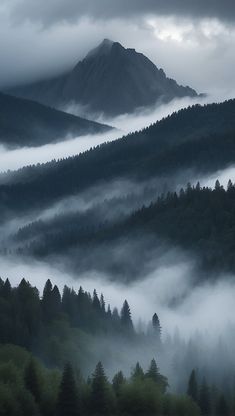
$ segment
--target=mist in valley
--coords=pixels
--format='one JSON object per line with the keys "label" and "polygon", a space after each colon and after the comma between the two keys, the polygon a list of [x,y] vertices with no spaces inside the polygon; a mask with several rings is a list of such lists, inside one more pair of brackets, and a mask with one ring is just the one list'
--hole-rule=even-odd
{"label": "mist in valley", "polygon": [[[208,381],[218,383],[218,387],[224,388],[222,381],[226,371],[228,383],[232,382],[234,376],[233,355],[235,344],[234,332],[235,326],[235,319],[232,313],[235,293],[234,275],[208,276],[208,280],[202,281],[198,278],[197,259],[189,257],[179,249],[167,247],[158,259],[153,258],[154,267],[152,272],[128,283],[116,280],[111,276],[94,270],[86,273],[68,273],[57,260],[56,264],[13,256],[1,256],[1,276],[4,280],[8,276],[13,286],[18,285],[23,277],[39,288],[41,295],[46,280],[50,279],[52,283],[57,285],[62,293],[64,285],[71,287],[77,292],[80,286],[92,294],[95,287],[99,296],[102,292],[105,297],[106,306],[116,307],[120,310],[125,299],[127,299],[131,309],[132,317],[136,330],[140,334],[148,334],[151,326],[151,319],[154,313],[158,314],[162,328],[161,343],[148,335],[137,343],[108,335],[105,339],[95,335],[88,341],[87,348],[88,353],[93,354],[92,360],[86,361],[85,356],[82,369],[85,374],[89,374],[97,361],[102,360],[108,375],[112,378],[117,368],[121,369],[127,376],[138,360],[146,371],[150,361],[154,357],[159,365],[161,372],[169,378],[170,390],[183,393],[187,387],[188,377],[193,368],[197,369],[199,379],[206,375]],[[76,362],[76,355],[72,358]],[[213,366],[216,361],[218,366]]]}
{"label": "mist in valley", "polygon": [[0,158],[0,415],[8,416],[235,416],[235,317],[234,310],[235,288],[235,152],[234,7],[231,2],[172,1],[171,5],[161,0],[118,2],[105,0],[38,2],[32,5],[29,0],[4,0],[0,6],[0,43],[3,55],[0,77],[0,127],[1,131]]}
{"label": "mist in valley", "polygon": [[[19,169],[25,166],[40,163],[45,163],[55,159],[60,159],[75,155],[90,149],[103,143],[115,140],[135,131],[138,131],[184,108],[197,104],[203,105],[214,102],[220,102],[231,97],[232,93],[229,94],[224,91],[218,91],[203,97],[174,99],[169,103],[165,104],[157,101],[156,106],[145,109],[141,108],[132,114],[126,114],[113,118],[106,118],[101,115],[96,115],[95,120],[102,123],[107,124],[116,128],[106,133],[81,136],[74,138],[65,137],[65,140],[54,144],[49,144],[37,147],[36,152],[35,148],[25,147],[12,150],[7,149],[3,146],[0,147],[0,168],[1,172]],[[80,107],[72,106],[67,108],[68,112],[88,118],[93,119],[92,114],[88,111],[83,112]]]}
{"label": "mist in valley", "polygon": [[[144,334],[138,343],[108,335],[105,339],[97,335],[88,336],[82,369],[84,375],[89,375],[97,362],[101,359],[110,380],[118,368],[128,375],[138,361],[146,372],[152,358],[156,359],[161,373],[169,378],[169,391],[185,394],[189,376],[193,368],[197,370],[198,381],[202,382],[204,375],[211,384],[215,383],[222,391],[232,389],[234,377],[233,354],[235,343],[235,321],[232,313],[235,293],[234,275],[230,274],[203,273],[198,266],[198,257],[192,253],[184,252],[180,247],[172,246],[160,239],[158,243],[149,236],[144,235],[136,240],[122,239],[117,243],[82,249],[76,248],[55,256],[53,254],[46,258],[38,258],[28,254],[21,255],[14,250],[18,247],[18,242],[12,244],[12,237],[22,228],[35,221],[43,221],[49,228],[51,223],[74,217],[84,225],[86,216],[88,221],[102,222],[107,220],[114,224],[138,209],[144,204],[148,205],[163,193],[175,190],[179,192],[181,187],[185,187],[189,179],[192,184],[200,180],[202,185],[213,185],[217,174],[202,178],[193,171],[182,172],[176,177],[156,178],[147,183],[136,183],[130,180],[122,180],[94,186],[79,194],[64,199],[38,212],[33,211],[4,223],[2,230],[2,250],[10,243],[13,250],[0,256],[2,280],[8,278],[15,287],[24,278],[39,289],[41,294],[47,279],[58,286],[62,294],[64,285],[71,287],[77,292],[81,286],[91,294],[95,288],[99,294],[104,293],[106,306],[117,307],[119,312],[126,298],[131,308],[132,317],[137,333]],[[152,315],[158,313],[162,329],[161,343],[153,339],[150,332]],[[74,351],[73,362],[76,363],[78,352]],[[32,239],[40,239],[40,235],[36,232]],[[233,173],[233,169],[226,173],[229,177]],[[223,383],[226,372],[227,385]]]}

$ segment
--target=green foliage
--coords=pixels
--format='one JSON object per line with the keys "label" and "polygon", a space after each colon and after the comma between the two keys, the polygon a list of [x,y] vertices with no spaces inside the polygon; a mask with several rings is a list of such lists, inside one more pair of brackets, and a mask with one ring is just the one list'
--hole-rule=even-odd
{"label": "green foliage", "polygon": [[[53,394],[57,395],[58,390],[57,386],[51,383],[53,373],[43,367],[40,363],[35,361],[25,349],[11,345],[0,345],[0,416],[40,416],[44,401],[45,391],[47,393],[51,403],[51,414],[52,416],[55,409],[53,403],[52,396],[49,392],[53,390]],[[45,411],[42,415],[49,416]],[[38,394],[40,390],[40,395]]]}
{"label": "green foliage", "polygon": [[[217,390],[210,389],[204,379],[200,389],[199,402],[201,410],[192,398],[188,396],[176,395],[164,392],[159,381],[163,376],[159,373],[155,360],[151,361],[148,371],[145,374],[138,362],[130,378],[125,378],[122,372],[118,372],[114,377],[111,384],[108,379],[101,362],[98,363],[91,378],[85,382],[78,371],[69,364],[65,365],[63,373],[53,370],[46,369],[40,362],[34,358],[24,349],[11,345],[0,346],[0,416],[100,416],[104,415],[111,416],[190,416],[212,415],[219,416],[230,416],[231,398],[230,403],[223,394],[217,394]],[[215,410],[211,414],[211,402],[215,403]],[[190,380],[195,377],[191,372]]]}
{"label": "green foliage", "polygon": [[120,392],[119,407],[121,414],[126,415],[134,415],[138,416],[147,415],[160,415],[162,406],[162,398],[158,388],[154,382],[149,379],[134,378],[129,382],[124,384],[122,387]]}
{"label": "green foliage", "polygon": [[145,375],[144,374],[143,368],[141,366],[139,362],[137,362],[136,365],[133,370],[131,376],[133,380],[144,380]]}
{"label": "green foliage", "polygon": [[114,409],[114,396],[111,389],[106,376],[101,362],[99,362],[96,367],[95,371],[92,377],[91,388],[91,413],[98,416],[110,415]]}
{"label": "green foliage", "polygon": [[112,382],[112,386],[114,391],[117,397],[118,396],[119,396],[122,386],[126,383],[126,380],[124,376],[122,371],[119,371],[113,378]]}
{"label": "green foliage", "polygon": [[41,399],[41,389],[37,366],[35,361],[32,358],[26,367],[24,375],[24,380],[26,388],[30,391],[35,400],[36,403],[39,403]]}
{"label": "green foliage", "polygon": [[145,375],[147,379],[151,379],[152,381],[156,383],[159,389],[162,393],[165,393],[168,386],[168,381],[166,377],[165,377],[161,374],[160,373],[156,362],[155,359],[152,359],[150,366],[148,370]]}
{"label": "green foliage", "polygon": [[38,290],[23,279],[17,287],[12,288],[8,280],[0,282],[0,343],[12,343],[22,346],[35,353],[47,364],[63,368],[64,364],[69,360],[76,366],[81,360],[85,368],[91,368],[90,355],[94,353],[93,349],[94,337],[102,337],[104,333],[111,338],[116,337],[120,340],[134,340],[138,336],[135,332],[131,319],[130,309],[126,301],[127,307],[124,311],[123,320],[119,315],[118,311],[112,313],[110,307],[106,308],[103,294],[100,301],[95,290],[93,297],[81,288],[77,293],[65,285],[62,297],[57,286],[53,286],[50,280],[46,282],[41,300]]}
{"label": "green foliage", "polygon": [[58,416],[78,416],[79,412],[77,387],[75,381],[73,370],[70,364],[67,364],[64,369],[60,386],[58,398],[58,403],[57,408]]}

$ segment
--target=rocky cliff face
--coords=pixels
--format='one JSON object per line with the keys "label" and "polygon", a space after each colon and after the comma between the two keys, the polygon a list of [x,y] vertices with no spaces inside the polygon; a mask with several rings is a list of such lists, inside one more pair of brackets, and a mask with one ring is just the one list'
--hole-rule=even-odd
{"label": "rocky cliff face", "polygon": [[21,96],[39,101],[45,104],[60,108],[72,104],[78,105],[87,109],[87,111],[94,113],[102,113],[106,116],[114,116],[126,113],[131,113],[140,107],[147,107],[153,105],[159,100],[167,102],[175,98],[188,96],[193,97],[197,95],[196,91],[188,87],[179,86],[176,81],[167,77],[163,70],[156,67],[147,57],[133,49],[126,49],[119,43],[105,39],[98,47],[88,53],[86,57],[76,65],[72,71],[60,77],[15,89],[12,93]]}

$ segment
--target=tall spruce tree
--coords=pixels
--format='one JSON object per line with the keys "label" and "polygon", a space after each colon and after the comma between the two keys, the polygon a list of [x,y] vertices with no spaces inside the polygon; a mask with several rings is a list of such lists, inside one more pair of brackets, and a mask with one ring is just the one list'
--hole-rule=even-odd
{"label": "tall spruce tree", "polygon": [[43,317],[46,322],[48,322],[51,318],[51,298],[53,287],[51,282],[50,279],[48,279],[44,287],[42,299],[42,305]]}
{"label": "tall spruce tree", "polygon": [[191,397],[196,403],[198,400],[198,386],[197,382],[196,373],[194,369],[193,369],[190,375],[188,383],[187,393],[189,397]]}
{"label": "tall spruce tree", "polygon": [[79,414],[78,395],[77,388],[74,375],[73,370],[69,363],[65,365],[60,386],[58,398],[57,409],[58,416],[78,416]]}
{"label": "tall spruce tree", "polygon": [[133,331],[133,325],[132,321],[130,308],[128,303],[126,299],[123,304],[123,306],[121,310],[121,323],[126,330]]}
{"label": "tall spruce tree", "polygon": [[146,373],[146,377],[149,378],[151,378],[154,382],[158,382],[160,373],[159,374],[159,370],[156,362],[155,359],[152,359],[148,370]]}
{"label": "tall spruce tree", "polygon": [[94,288],[93,295],[92,303],[94,310],[95,308],[95,311],[99,313],[101,310],[101,306],[100,301],[97,294],[97,292]]}
{"label": "tall spruce tree", "polygon": [[12,288],[9,280],[8,277],[4,283],[2,290],[2,296],[6,299],[10,298],[12,292]]}
{"label": "tall spruce tree", "polygon": [[160,341],[161,339],[161,327],[159,318],[157,314],[158,313],[155,313],[152,318],[152,325],[154,336],[156,337],[157,341]]}
{"label": "tall spruce tree", "polygon": [[59,315],[61,311],[61,295],[59,290],[57,286],[55,285],[51,293],[51,314],[52,318],[58,318]]}
{"label": "tall spruce tree", "polygon": [[144,380],[144,375],[145,377],[144,372],[142,367],[141,367],[139,362],[137,362],[135,367],[134,368],[132,372],[131,377],[134,380]]}
{"label": "tall spruce tree", "polygon": [[105,313],[105,301],[104,296],[105,295],[101,294],[100,299],[100,305],[103,316]]}
{"label": "tall spruce tree", "polygon": [[124,376],[122,371],[120,371],[113,377],[112,384],[113,388],[117,396],[119,396],[121,388],[124,384],[125,384],[126,380]]}
{"label": "tall spruce tree", "polygon": [[159,369],[155,360],[156,359],[152,359],[148,370],[146,373],[146,377],[149,378],[155,382],[159,387],[163,394],[166,390],[168,386],[168,381],[166,377],[161,374],[160,373]]}
{"label": "tall spruce tree", "polygon": [[111,410],[111,399],[109,386],[107,378],[105,374],[103,366],[101,362],[99,362],[96,367],[94,373],[92,377],[91,390],[91,412],[92,414],[101,416],[110,414]]}

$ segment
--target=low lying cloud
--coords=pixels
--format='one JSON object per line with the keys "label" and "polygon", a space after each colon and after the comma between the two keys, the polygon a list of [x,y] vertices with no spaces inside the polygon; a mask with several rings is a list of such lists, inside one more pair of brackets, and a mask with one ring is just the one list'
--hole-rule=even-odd
{"label": "low lying cloud", "polygon": [[18,169],[24,166],[40,163],[45,163],[50,161],[53,159],[60,159],[75,155],[100,144],[104,142],[109,142],[121,136],[120,132],[114,130],[107,133],[92,135],[81,136],[74,139],[67,139],[64,141],[54,144],[50,144],[35,148],[25,147],[13,150],[8,150],[2,146],[0,148],[0,158],[1,172]]}
{"label": "low lying cloud", "polygon": [[220,170],[212,174],[205,177],[200,178],[200,184],[203,186],[205,186],[213,188],[217,179],[220,183],[224,188],[226,188],[229,180],[231,180],[234,184],[235,180],[235,166],[234,165],[222,170]]}
{"label": "low lying cloud", "polygon": [[[0,145],[0,172],[4,172],[8,170],[15,170],[27,165],[50,162],[53,159],[60,159],[75,155],[105,142],[109,142],[119,138],[131,132],[140,130],[183,108],[196,104],[205,104],[215,102],[220,102],[233,97],[233,92],[228,93],[223,91],[218,91],[205,97],[188,98],[176,99],[167,104],[158,103],[153,107],[145,109],[140,109],[132,114],[125,114],[111,119],[107,119],[101,116],[99,117],[98,121],[108,124],[116,128],[116,130],[101,134],[81,136],[73,139],[67,139],[58,143],[45,145],[37,148],[22,148],[13,150],[9,150]],[[69,110],[72,110],[74,114],[78,114],[81,109],[74,106]]]}
{"label": "low lying cloud", "polygon": [[[168,265],[168,253],[161,260],[161,265],[157,266],[153,272],[139,280],[129,284],[115,282],[108,276],[95,271],[77,276],[73,273],[69,274],[55,266],[42,262],[22,259],[18,257],[1,257],[1,278],[9,278],[13,285],[17,285],[23,277],[39,288],[42,293],[46,279],[51,279],[53,283],[58,285],[61,290],[65,284],[78,290],[81,284],[85,290],[92,292],[94,288],[105,296],[106,304],[110,303],[112,307],[116,306],[120,309],[125,299],[129,302],[135,324],[138,324],[139,319],[147,324],[156,311],[159,315],[163,329],[164,338],[169,334],[173,335],[178,327],[183,338],[188,339],[198,331],[211,336],[221,334],[230,325],[235,325],[235,319],[231,312],[233,308],[235,292],[234,276],[220,276],[220,279],[197,283],[197,274],[194,260],[181,261],[182,255],[175,250],[175,262]],[[171,260],[173,251],[169,250],[170,256]]]}
{"label": "low lying cloud", "polygon": [[[0,148],[0,171],[4,172],[8,170],[15,170],[27,165],[41,163],[45,163],[54,159],[60,159],[75,155],[98,145],[102,143],[112,141],[121,137],[133,131],[139,130],[181,109],[197,103],[203,104],[208,102],[212,102],[216,99],[209,96],[205,98],[198,97],[194,99],[186,98],[173,100],[168,104],[158,104],[154,107],[147,109],[140,109],[135,113],[130,115],[126,114],[112,119],[107,119],[100,117],[99,121],[107,123],[117,129],[103,134],[81,136],[74,139],[67,139],[58,143],[45,145],[37,148],[38,149],[27,147],[11,150],[6,149],[3,145]],[[76,108],[73,107],[74,113],[76,113]],[[218,101],[222,99],[218,95]]]}

